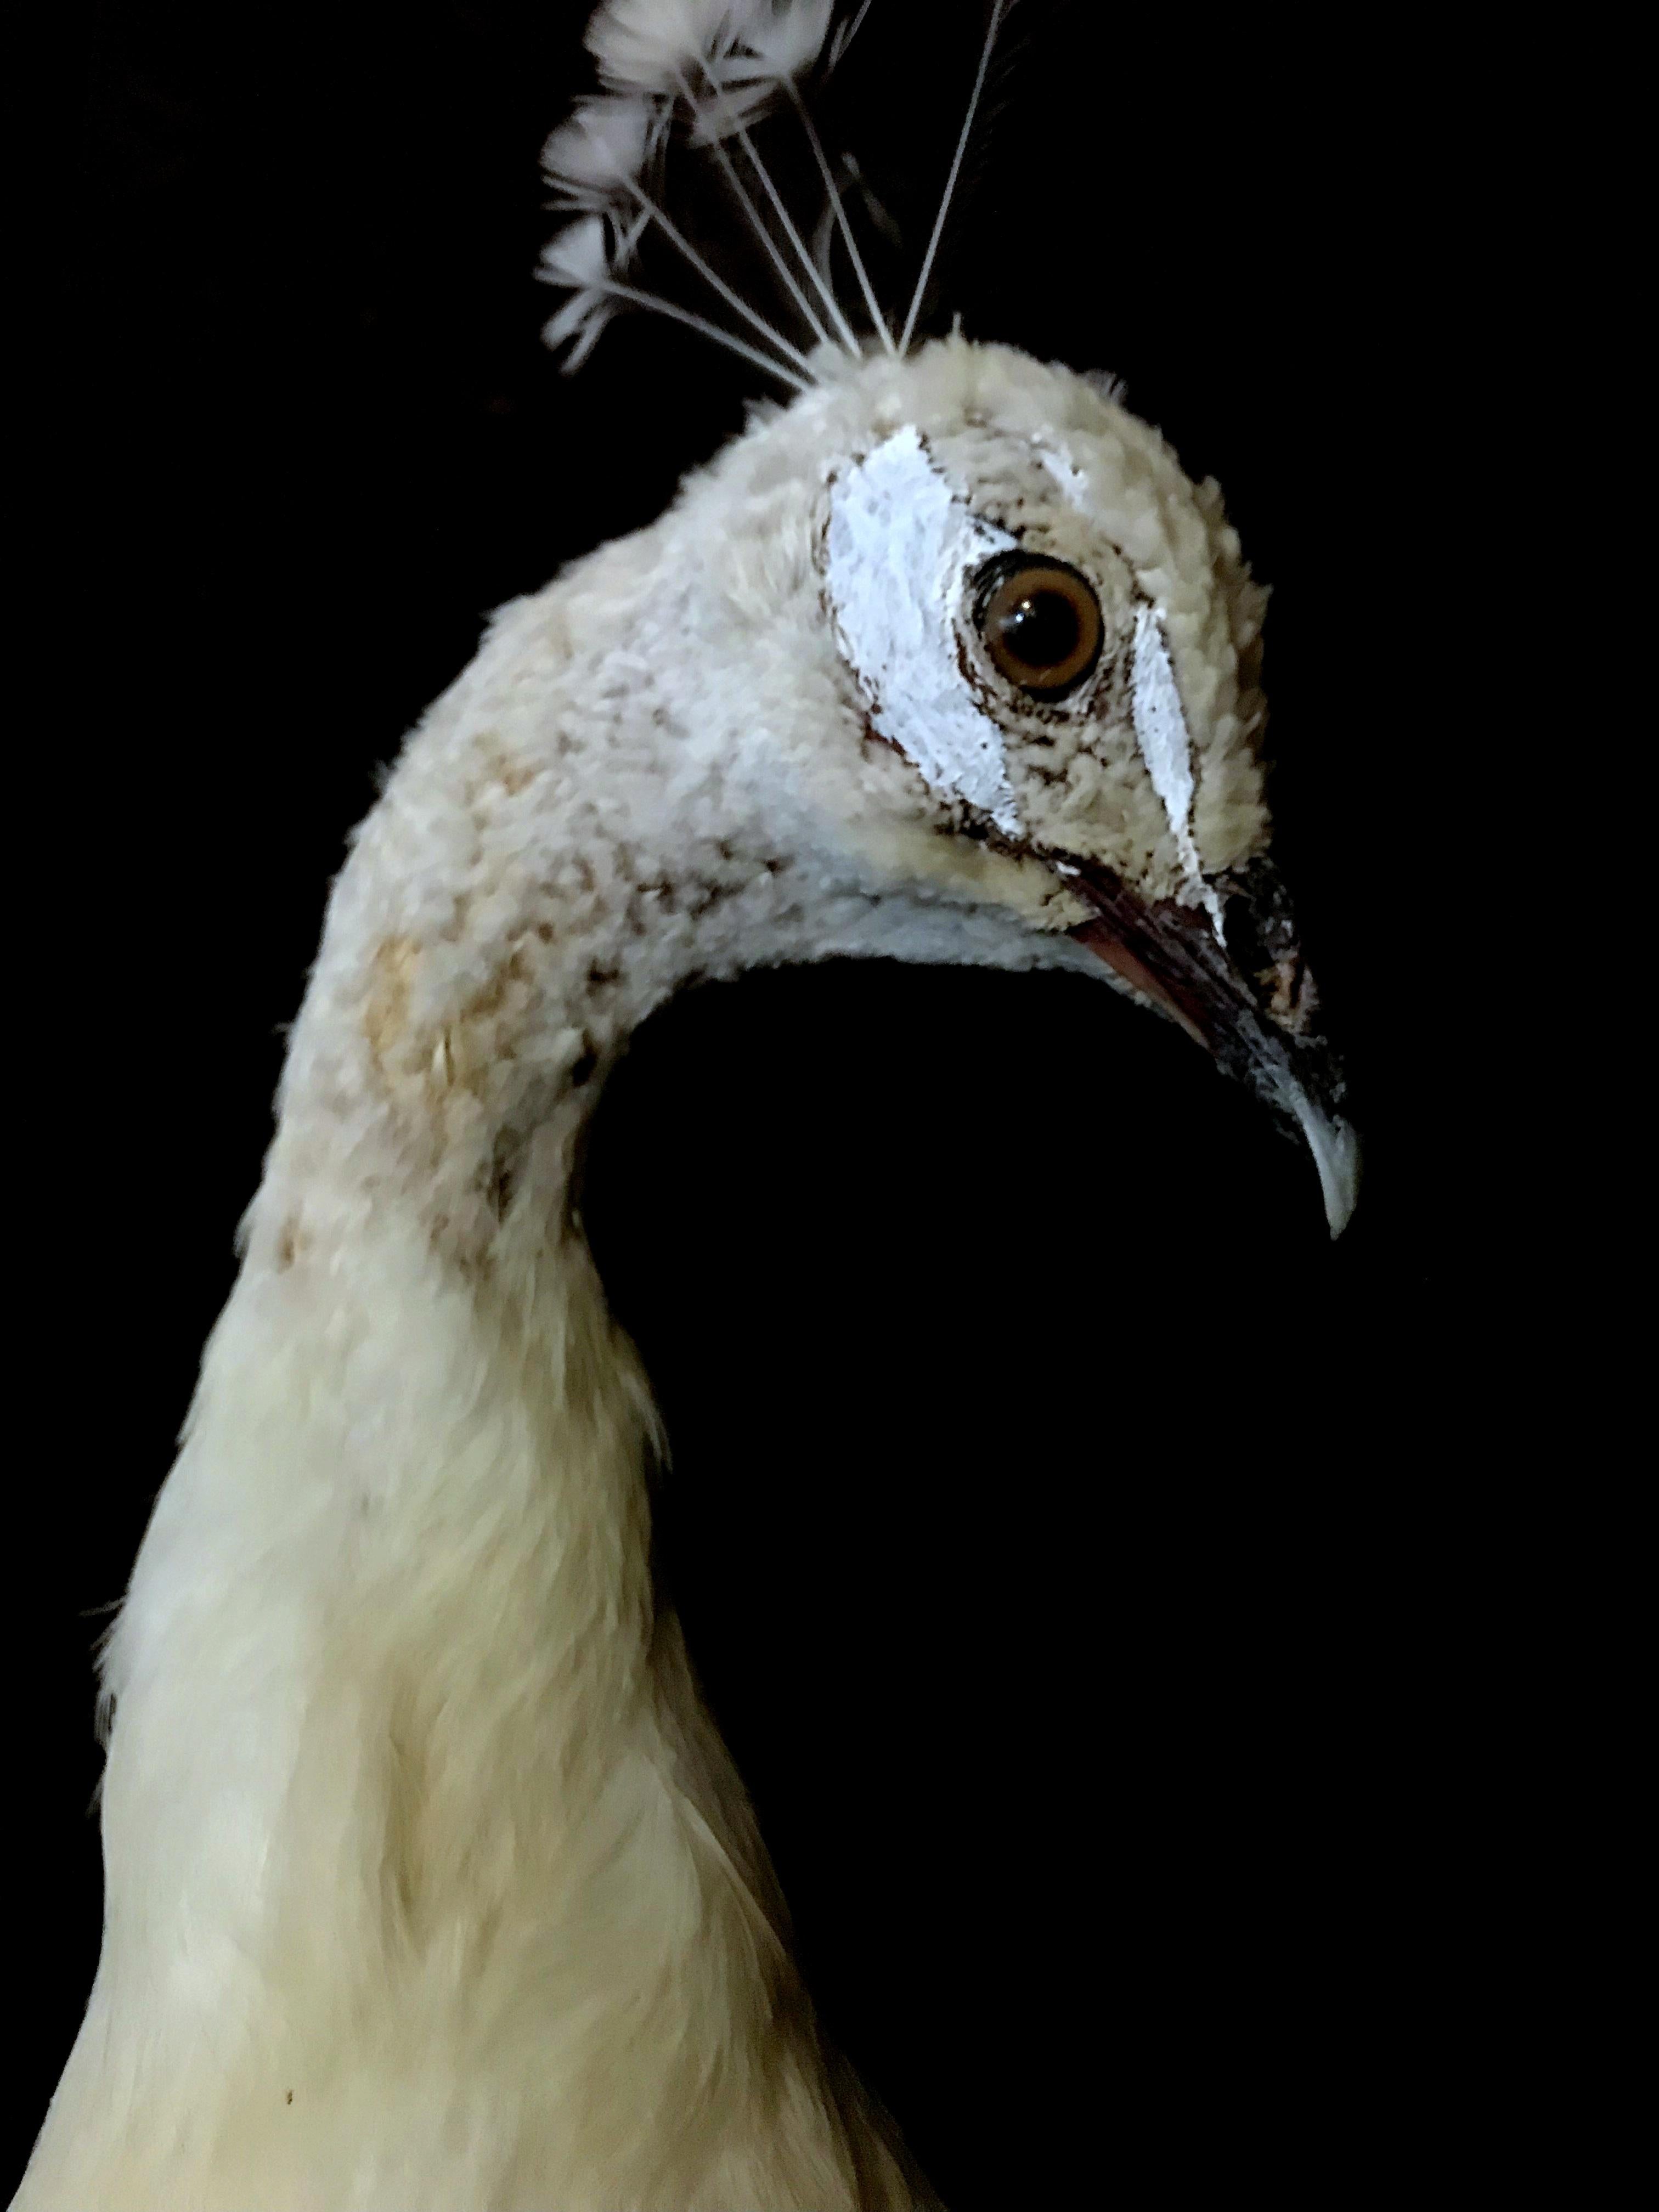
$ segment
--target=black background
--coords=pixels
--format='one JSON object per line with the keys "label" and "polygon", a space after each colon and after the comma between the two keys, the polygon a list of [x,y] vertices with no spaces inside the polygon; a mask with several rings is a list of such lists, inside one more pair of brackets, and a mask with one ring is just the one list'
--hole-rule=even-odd
{"label": "black background", "polygon": [[[1081,981],[837,967],[697,994],[656,1020],[615,1079],[594,1138],[586,1212],[609,1286],[657,1382],[676,1455],[660,1516],[664,1570],[775,1851],[820,2005],[954,2207],[1048,2202],[1128,2174],[1146,2203],[1224,2176],[1328,2199],[1402,2178],[1473,2093],[1495,1874],[1474,1806],[1508,1711],[1479,1623],[1490,1449],[1473,1390],[1471,1221],[1443,972],[1422,919],[1446,878],[1421,762],[1468,726],[1455,656],[1434,634],[1400,650],[1441,450],[1480,434],[1458,402],[1462,322],[1486,269],[1484,191],[1429,84],[1367,20],[1316,32],[1026,1],[981,178],[954,227],[931,320],[1117,374],[1196,475],[1216,473],[1273,604],[1267,631],[1279,852],[1353,1076],[1369,1180],[1352,1231],[1328,1244],[1312,1170],[1174,1031]],[[233,1266],[232,1230],[257,1181],[280,1055],[344,837],[407,727],[471,654],[483,611],[660,508],[681,472],[740,425],[744,373],[663,323],[620,323],[572,381],[540,348],[538,144],[586,79],[577,5],[335,10],[122,6],[86,16],[47,568],[64,582],[44,630],[58,675],[34,758],[52,790],[41,842],[76,855],[39,1026],[59,1081],[33,1151],[60,1262],[40,1288],[42,1369],[64,1407],[21,1593],[24,1894],[39,1900],[17,1957],[8,2118],[19,2167],[79,2019],[99,1942],[90,1645],[121,1588]],[[973,70],[977,12],[875,0],[848,110],[914,256]]]}

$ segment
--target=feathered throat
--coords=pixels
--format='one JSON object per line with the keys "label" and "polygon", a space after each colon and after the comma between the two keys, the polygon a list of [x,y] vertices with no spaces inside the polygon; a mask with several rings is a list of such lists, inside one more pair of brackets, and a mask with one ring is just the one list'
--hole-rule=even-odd
{"label": "feathered throat", "polygon": [[[543,332],[572,371],[585,361],[611,319],[628,309],[658,313],[693,329],[793,391],[817,383],[813,349],[829,347],[858,357],[871,342],[897,356],[910,350],[981,108],[991,58],[1013,0],[993,0],[972,87],[933,222],[902,314],[882,303],[854,221],[859,209],[890,234],[893,228],[849,150],[827,148],[814,112],[817,94],[836,75],[862,27],[872,0],[848,9],[835,0],[603,0],[585,33],[603,90],[581,100],[547,142],[541,161],[565,223],[542,252],[538,276],[570,295]],[[724,255],[678,216],[680,180],[694,167],[720,191],[725,234],[749,243],[758,285],[744,282]],[[790,171],[763,152],[757,136],[775,113],[791,121],[805,158],[805,191],[791,189]],[[641,266],[647,248],[666,247],[694,304],[648,281]]]}

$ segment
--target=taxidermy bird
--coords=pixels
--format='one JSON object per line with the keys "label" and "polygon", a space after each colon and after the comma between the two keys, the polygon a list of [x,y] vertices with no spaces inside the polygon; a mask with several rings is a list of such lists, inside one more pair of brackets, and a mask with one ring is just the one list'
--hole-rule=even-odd
{"label": "taxidermy bird", "polygon": [[[1354,1203],[1357,1150],[1270,845],[1257,655],[1262,606],[1219,500],[1100,379],[957,337],[918,343],[915,331],[975,114],[971,105],[905,312],[888,315],[864,271],[848,167],[820,143],[812,94],[860,27],[824,0],[608,0],[586,33],[603,87],[550,142],[545,161],[562,216],[544,273],[568,293],[548,336],[579,360],[616,313],[657,311],[697,326],[782,387],[659,518],[495,615],[475,659],[412,735],[338,878],[280,1086],[277,1129],[243,1231],[242,1262],[105,1657],[106,1923],[90,2006],[16,2202],[27,2210],[550,2212],[820,2212],[934,2203],[887,2118],[820,2033],[741,1783],[697,1696],[678,1626],[653,1587],[647,1481],[660,1439],[646,1375],[609,1312],[572,1199],[573,1165],[608,1072],[651,1012],[690,981],[845,955],[1092,974],[1177,1024],[1310,1147],[1333,1233]],[[727,210],[730,252],[677,210],[695,182]],[[781,185],[765,130],[792,133],[816,197]],[[734,281],[740,236],[758,275]]]}

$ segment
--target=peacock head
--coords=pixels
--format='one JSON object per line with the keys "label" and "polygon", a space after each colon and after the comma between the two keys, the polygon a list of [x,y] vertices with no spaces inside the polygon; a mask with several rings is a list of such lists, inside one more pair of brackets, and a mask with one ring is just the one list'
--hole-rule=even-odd
{"label": "peacock head", "polygon": [[1161,436],[1121,406],[1109,385],[1003,348],[951,338],[908,355],[820,362],[819,387],[763,416],[687,489],[664,523],[676,575],[691,580],[659,635],[675,720],[719,751],[728,809],[765,822],[764,837],[861,915],[844,945],[821,914],[822,949],[1088,969],[1176,1021],[1309,1142],[1334,1235],[1356,1199],[1358,1151],[1289,902],[1273,860],[1262,758],[1258,645],[1266,593],[1250,580],[1214,483],[1193,484]]}
{"label": "peacock head", "polygon": [[[695,978],[841,954],[1089,971],[1176,1021],[1310,1145],[1334,1234],[1353,1209],[1358,1154],[1288,901],[1271,860],[1257,661],[1264,593],[1250,581],[1214,484],[1194,485],[1162,437],[1121,407],[1111,386],[1002,346],[915,336],[1006,0],[995,0],[939,210],[902,322],[876,299],[838,178],[811,121],[812,88],[839,70],[869,10],[821,0],[602,0],[586,33],[604,86],[552,134],[543,159],[564,224],[544,252],[541,275],[568,296],[544,333],[576,368],[617,314],[646,312],[692,327],[795,395],[763,407],[650,528],[611,544],[497,619],[483,652],[410,746],[337,890],[313,1023],[301,1024],[289,1080],[295,1095],[332,1095],[334,1000],[354,1020],[408,1163],[438,1162],[431,1209],[471,1251],[511,1215],[534,1231],[612,1059],[656,1004]],[[803,132],[824,204],[793,216],[764,143],[766,128]],[[716,231],[735,220],[760,252],[750,299],[702,251],[711,226],[685,213],[711,185]],[[863,296],[866,333],[854,328],[837,251]],[[676,266],[693,282],[693,306],[664,290]]]}

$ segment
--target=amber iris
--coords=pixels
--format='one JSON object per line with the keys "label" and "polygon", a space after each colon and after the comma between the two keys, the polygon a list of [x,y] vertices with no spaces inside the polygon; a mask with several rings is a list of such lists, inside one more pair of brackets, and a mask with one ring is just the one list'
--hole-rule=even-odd
{"label": "amber iris", "polygon": [[994,562],[980,580],[978,623],[992,661],[1008,680],[1037,698],[1056,699],[1078,687],[1091,672],[1099,656],[1103,627],[1098,603],[1087,579],[1066,564],[1017,554]]}

